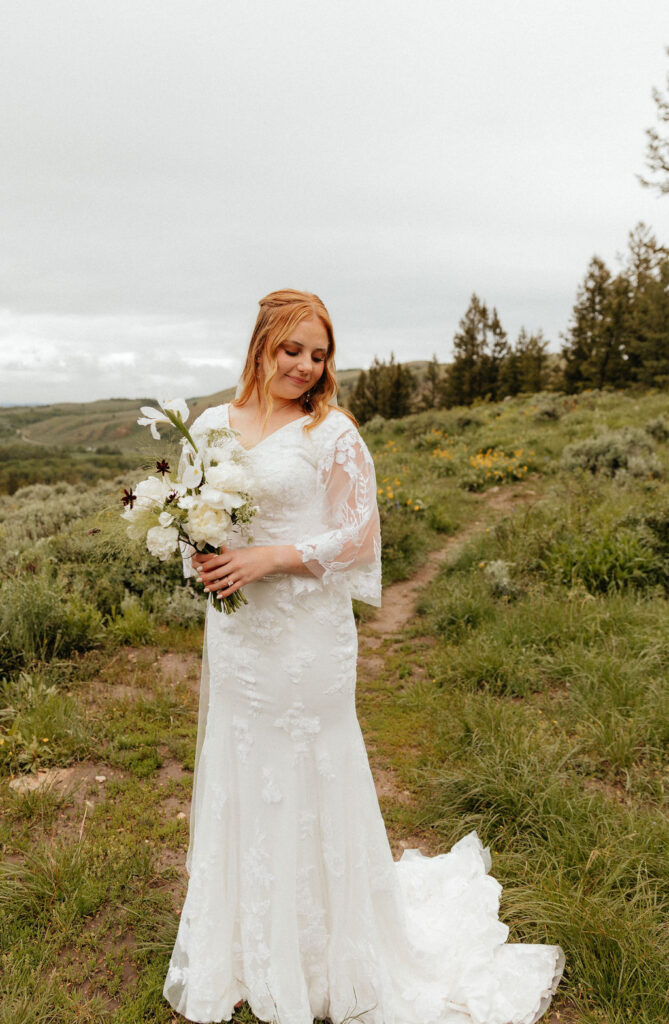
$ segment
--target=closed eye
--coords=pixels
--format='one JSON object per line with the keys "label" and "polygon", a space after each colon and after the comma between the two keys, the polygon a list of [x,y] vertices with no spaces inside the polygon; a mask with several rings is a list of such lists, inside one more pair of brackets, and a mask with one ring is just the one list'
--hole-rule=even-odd
{"label": "closed eye", "polygon": [[[285,353],[291,357],[295,357],[299,355],[299,351],[289,351],[288,349],[284,349]],[[313,357],[313,361],[317,363],[321,363],[325,361],[323,357]]]}

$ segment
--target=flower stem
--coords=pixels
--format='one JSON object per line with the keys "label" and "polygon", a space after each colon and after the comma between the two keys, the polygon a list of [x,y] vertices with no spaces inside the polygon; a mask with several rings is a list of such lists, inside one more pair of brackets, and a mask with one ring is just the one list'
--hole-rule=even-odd
{"label": "flower stem", "polygon": [[186,439],[195,451],[197,451],[196,446],[180,414],[178,413],[174,413],[170,410],[163,409],[164,414]]}
{"label": "flower stem", "polygon": [[247,605],[248,601],[242,591],[239,590],[224,598],[220,598],[211,591],[209,597],[210,602],[217,611],[222,612],[226,614],[230,614],[234,612],[243,605]]}

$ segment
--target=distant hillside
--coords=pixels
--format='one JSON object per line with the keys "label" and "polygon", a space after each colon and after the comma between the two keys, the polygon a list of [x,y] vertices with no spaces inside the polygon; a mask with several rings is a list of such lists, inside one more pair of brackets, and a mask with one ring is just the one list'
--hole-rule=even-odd
{"label": "distant hillside", "polygon": [[[111,399],[78,403],[63,403],[39,406],[16,406],[0,408],[0,442],[6,444],[13,440],[20,440],[30,445],[86,449],[91,451],[115,449],[125,452],[134,451],[145,438],[145,431],[136,424],[140,405],[155,405],[155,396],[135,399]],[[187,399],[192,420],[209,407],[229,401],[235,395],[233,387],[209,395]],[[360,368],[338,371],[339,397],[341,404],[346,405],[360,372]],[[417,380],[421,379],[428,361],[415,361],[406,364],[415,373]]]}

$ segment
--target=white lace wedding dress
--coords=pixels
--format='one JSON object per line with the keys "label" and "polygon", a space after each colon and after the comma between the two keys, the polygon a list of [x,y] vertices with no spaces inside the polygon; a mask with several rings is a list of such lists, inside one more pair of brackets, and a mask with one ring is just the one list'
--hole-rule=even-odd
{"label": "white lace wedding dress", "polygon": [[[380,549],[374,466],[361,436],[342,412],[335,409],[311,432],[303,430],[307,417],[280,428],[249,451],[255,500],[261,509],[253,524],[254,543],[298,544],[311,575],[285,575],[256,582],[244,588],[249,604],[230,615],[207,611],[188,864],[189,884],[163,992],[171,1006],[191,1022],[228,1021],[238,1000],[247,1000],[259,1019],[287,1024],[312,1024],[313,1018],[328,1018],[335,1024],[354,1018],[367,1024],[530,1024],[543,1015],[561,975],[565,959],[559,946],[507,944],[508,927],[498,921],[499,883],[489,875],[490,857],[473,831],[446,853],[432,858],[409,849],[396,864],[392,858],[354,705],[357,641],[350,596],[380,605]],[[198,436],[229,423],[227,404],[205,411],[191,429]]]}

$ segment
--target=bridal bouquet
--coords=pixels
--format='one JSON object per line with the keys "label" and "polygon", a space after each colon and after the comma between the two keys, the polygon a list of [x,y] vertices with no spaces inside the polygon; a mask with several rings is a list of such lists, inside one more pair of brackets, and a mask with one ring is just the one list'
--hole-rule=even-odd
{"label": "bridal bouquet", "polygon": [[[182,398],[158,402],[160,408],[142,407],[138,424],[149,426],[153,437],[160,440],[157,423],[171,423],[181,434],[182,453],[177,472],[173,473],[165,459],[156,461],[156,473],[139,482],[134,489],[124,489],[122,518],[127,521],[127,532],[131,538],[145,540],[149,553],[165,561],[184,544],[196,552],[217,554],[234,533],[243,532],[257,511],[249,493],[251,483],[244,450],[235,440],[235,432],[225,428],[211,429],[198,447],[185,425],[189,415],[187,403]],[[248,601],[239,589],[231,595],[221,599],[211,592],[208,598],[218,610],[231,613]]]}

